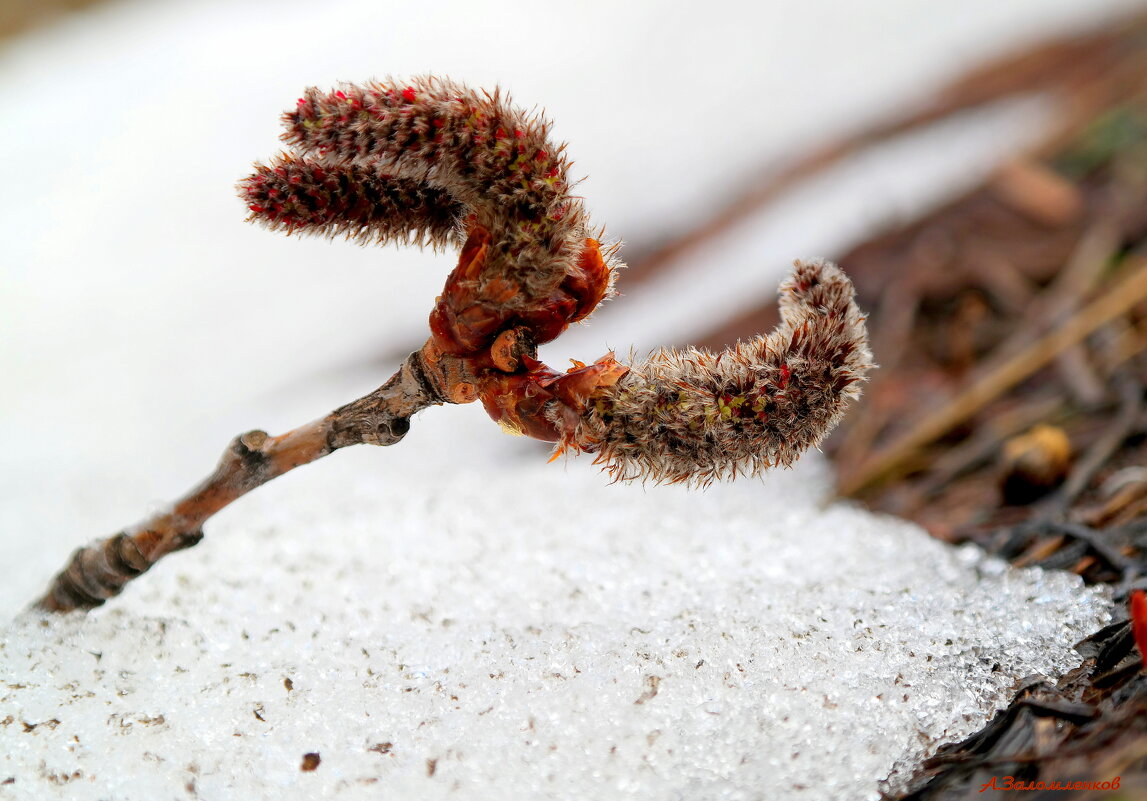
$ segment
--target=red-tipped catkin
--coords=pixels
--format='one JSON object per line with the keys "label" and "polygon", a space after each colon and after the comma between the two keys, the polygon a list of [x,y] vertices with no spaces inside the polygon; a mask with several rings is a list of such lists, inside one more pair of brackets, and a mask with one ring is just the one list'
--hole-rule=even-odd
{"label": "red-tipped catkin", "polygon": [[781,323],[775,331],[717,354],[700,349],[660,350],[612,385],[597,392],[586,405],[578,427],[562,443],[577,450],[592,451],[615,479],[704,484],[742,474],[754,475],[774,466],[790,466],[803,451],[818,444],[840,418],[847,400],[859,394],[858,383],[872,365],[863,316],[855,304],[853,286],[845,274],[828,261],[797,262],[793,275],[781,286]]}
{"label": "red-tipped catkin", "polygon": [[321,164],[311,158],[282,154],[267,165],[257,164],[255,172],[238,184],[239,193],[252,213],[252,218],[272,230],[347,237],[364,244],[392,243],[439,247],[461,244],[461,220],[466,208],[444,190],[409,178],[392,176],[362,165],[337,163]]}
{"label": "red-tipped catkin", "polygon": [[486,263],[487,275],[514,281],[524,289],[511,303],[523,307],[561,283],[581,251],[582,242],[589,236],[580,199],[571,196],[563,147],[548,142],[548,123],[510,106],[498,92],[483,95],[450,81],[424,76],[405,83],[345,84],[332,93],[309,88],[295,108],[284,114],[285,139],[295,150],[416,180],[445,191],[475,214],[477,223],[491,232],[492,240]]}

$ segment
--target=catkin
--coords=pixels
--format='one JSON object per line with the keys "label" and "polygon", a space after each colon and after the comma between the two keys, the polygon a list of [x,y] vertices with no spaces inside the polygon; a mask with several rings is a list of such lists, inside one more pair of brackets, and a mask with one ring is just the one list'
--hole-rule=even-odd
{"label": "catkin", "polygon": [[566,445],[598,453],[597,459],[616,481],[641,480],[702,485],[743,474],[755,475],[775,466],[790,466],[804,450],[817,445],[841,417],[846,402],[859,394],[858,383],[872,365],[863,316],[855,303],[852,283],[834,263],[818,261],[797,262],[793,275],[781,286],[781,323],[774,331],[715,354],[705,349],[662,349],[635,366],[619,382],[598,392],[586,405],[580,424]]}
{"label": "catkin", "polygon": [[397,244],[443,248],[448,245],[460,247],[464,238],[461,234],[461,219],[467,210],[445,190],[413,179],[390,175],[364,165],[339,163],[321,164],[310,158],[283,153],[267,165],[257,164],[255,172],[239,184],[240,195],[253,213],[253,218],[269,229],[329,236],[343,236],[363,244]]}

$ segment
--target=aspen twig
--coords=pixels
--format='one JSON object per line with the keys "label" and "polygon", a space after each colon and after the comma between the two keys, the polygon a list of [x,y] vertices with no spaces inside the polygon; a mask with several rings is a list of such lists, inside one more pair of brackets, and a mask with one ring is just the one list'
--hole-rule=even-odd
{"label": "aspen twig", "polygon": [[469,373],[460,359],[447,357],[428,365],[425,348],[410,355],[393,377],[376,390],[308,424],[274,437],[260,430],[247,431],[230,442],[214,472],[171,507],[125,531],[76,550],[70,560],[35,606],[48,612],[96,607],[120,592],[127,582],[151,568],[159,559],[175,551],[193,546],[203,537],[202,526],[214,514],[252,490],[289,471],[345,447],[358,444],[393,445],[407,434],[411,416],[424,408],[449,401],[445,386],[463,384]]}
{"label": "aspen twig", "polygon": [[411,415],[428,405],[481,401],[491,417],[508,430],[557,444],[557,452],[591,452],[616,480],[701,483],[788,465],[835,426],[871,364],[863,315],[855,304],[852,282],[835,265],[821,261],[799,262],[782,288],[780,326],[719,354],[700,349],[662,350],[636,366],[620,365],[612,354],[560,373],[536,360],[536,346],[556,339],[570,324],[584,320],[611,291],[618,260],[592,236],[579,198],[571,194],[564,148],[548,142],[546,123],[507,106],[498,92],[482,94],[431,76],[403,88],[392,83],[348,84],[330,93],[311,88],[283,118],[291,150],[256,168],[239,186],[253,219],[274,230],[346,237],[362,242],[462,245],[458,261],[429,317],[430,338],[384,386],[317,421],[274,438],[255,430],[233,440],[213,474],[172,507],[129,530],[77,551],[36,606],[56,612],[99,605],[167,554],[199,542],[206,519],[247,492],[302,464],[353,444],[393,445],[405,436]]}

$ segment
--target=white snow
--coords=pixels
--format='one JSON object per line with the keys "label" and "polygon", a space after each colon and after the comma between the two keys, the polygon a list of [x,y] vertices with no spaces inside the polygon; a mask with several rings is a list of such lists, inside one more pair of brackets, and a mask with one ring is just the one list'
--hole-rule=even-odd
{"label": "white snow", "polygon": [[[292,798],[872,798],[880,780],[937,742],[976,730],[1022,675],[1059,673],[1073,665],[1070,645],[1104,620],[1105,600],[1068,575],[1016,571],[930,540],[914,527],[842,506],[821,509],[816,496],[825,481],[814,463],[761,484],[747,482],[706,491],[609,487],[589,465],[542,468],[540,461],[506,464],[488,477],[451,470],[435,458],[382,466],[370,451],[289,476],[221,515],[200,547],[167,560],[112,605],[87,616],[21,618],[7,628],[1,645],[0,724],[0,778],[15,776],[14,797],[83,799]],[[314,774],[299,770],[306,752],[322,756]],[[449,440],[406,447],[449,447]]]}
{"label": "white snow", "polygon": [[[253,161],[276,151],[276,118],[305,85],[436,70],[477,86],[506,85],[523,105],[544,104],[576,158],[589,208],[614,236],[641,238],[681,224],[766,155],[789,152],[881,116],[988,54],[1134,4],[976,0],[949,7],[898,0],[870,3],[612,4],[441,3],[395,7],[352,0],[270,3],[217,1],[114,4],[8,45],[0,54],[4,190],[0,197],[0,565],[0,799],[303,798],[875,798],[880,780],[948,738],[977,729],[1023,675],[1069,668],[1072,643],[1106,620],[1106,600],[1069,577],[1014,570],[935,542],[912,526],[839,505],[824,507],[828,470],[814,454],[795,470],[704,492],[608,485],[587,459],[547,465],[545,447],[505,436],[474,407],[427,410],[398,447],[351,449],[277,480],[217,516],[200,546],[165,561],[102,611],[47,619],[19,614],[76,546],[139,519],[202,477],[234,433],[255,427],[282,432],[374,388],[424,336],[426,316],[452,260],[447,256],[288,238],[247,226],[232,187]],[[715,246],[719,292],[669,276],[547,349],[554,363],[693,333],[709,310],[761,295],[794,257],[833,253],[859,226],[924,204],[922,169],[963,181],[1033,135],[1043,108],[1035,101],[1000,109],[953,145],[909,144],[896,169],[880,158],[808,188]],[[299,770],[308,752],[322,755],[316,771]]]}

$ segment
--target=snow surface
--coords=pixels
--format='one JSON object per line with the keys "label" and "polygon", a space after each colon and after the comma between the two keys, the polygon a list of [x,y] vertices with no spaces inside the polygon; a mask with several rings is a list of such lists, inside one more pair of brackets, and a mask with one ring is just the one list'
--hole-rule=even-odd
{"label": "snow surface", "polygon": [[[231,188],[253,161],[276,151],[276,118],[305,85],[437,71],[482,87],[502,83],[525,105],[545,102],[558,138],[571,141],[589,207],[614,235],[648,241],[686,221],[761,162],[882,116],[992,52],[1137,4],[978,0],[942,7],[913,1],[722,4],[582,4],[575,13],[520,3],[443,3],[395,8],[353,0],[271,3],[213,1],[114,4],[10,45],[0,55],[4,191],[0,196],[0,376],[0,565],[0,799],[303,798],[871,798],[883,778],[948,738],[977,729],[1025,673],[1054,674],[1072,665],[1071,643],[1104,623],[1106,600],[1066,576],[1016,571],[934,542],[912,526],[825,502],[826,468],[814,457],[792,471],[707,491],[608,485],[586,459],[546,466],[544,447],[503,436],[475,407],[428,410],[399,447],[351,449],[277,480],[216,517],[199,547],[166,560],[103,611],[48,619],[18,614],[77,545],[137,520],[198,481],[234,434],[253,427],[282,432],[374,388],[419,341],[451,257],[276,236],[246,225]],[[548,347],[551,362],[675,339],[774,285],[791,258],[829,254],[865,227],[936,201],[922,187],[967,182],[1034,135],[1045,108],[1031,98],[845,166],[714,244],[703,283],[689,264]],[[305,753],[321,754],[315,771],[300,770]]]}
{"label": "snow surface", "polygon": [[[639,490],[605,486],[593,468],[512,464],[488,478],[410,464],[401,476],[368,460],[332,459],[329,469],[293,474],[222,514],[200,547],[164,562],[113,605],[88,616],[17,619],[1,641],[0,778],[14,776],[13,797],[85,799],[294,798],[846,798],[870,796],[892,768],[912,762],[939,739],[976,730],[1023,675],[1058,673],[1076,664],[1069,646],[1105,620],[1106,601],[1069,575],[1016,570],[931,540],[914,527],[839,505],[824,510],[816,497],[826,478],[805,467],[760,484],[745,482],[698,494],[679,488]],[[322,758],[313,774],[299,769],[308,752]]]}

